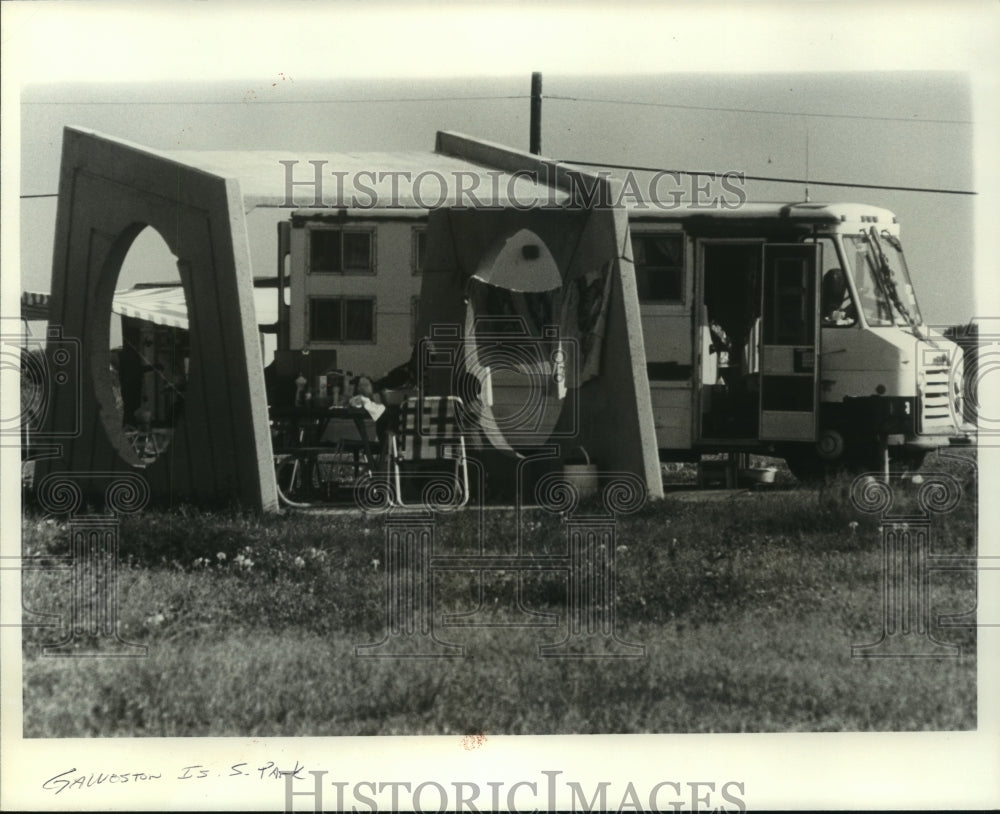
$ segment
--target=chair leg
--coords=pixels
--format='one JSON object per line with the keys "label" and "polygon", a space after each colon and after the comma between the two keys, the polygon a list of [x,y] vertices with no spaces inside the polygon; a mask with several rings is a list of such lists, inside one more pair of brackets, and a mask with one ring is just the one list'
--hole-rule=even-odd
{"label": "chair leg", "polygon": [[[394,506],[404,509],[408,505],[404,499],[402,488],[402,469],[400,465],[400,456],[395,435],[390,435],[388,439],[387,471],[392,483],[392,489],[394,493]],[[453,476],[458,492],[454,508],[463,508],[468,502],[470,495],[468,467],[464,439],[459,439]]]}
{"label": "chair leg", "polygon": [[[459,452],[460,456],[458,465],[461,469],[462,477],[462,495],[458,508],[464,507],[467,503],[469,499],[469,486],[468,469],[464,438],[460,438],[459,445]],[[456,480],[458,476],[458,467],[456,470]]]}
{"label": "chair leg", "polygon": [[395,504],[400,507],[404,506],[402,492],[398,449],[395,435],[389,437],[389,453],[387,462],[390,476],[392,479],[395,492]]}

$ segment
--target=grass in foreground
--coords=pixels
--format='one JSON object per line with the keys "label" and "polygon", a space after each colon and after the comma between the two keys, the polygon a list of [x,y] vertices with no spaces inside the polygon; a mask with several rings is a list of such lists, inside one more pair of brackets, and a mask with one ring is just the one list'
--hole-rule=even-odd
{"label": "grass in foreground", "polygon": [[[562,640],[566,632],[566,577],[557,573],[487,573],[483,585],[488,620],[496,624],[518,621],[513,604],[518,591],[527,610],[559,615],[557,627],[441,627],[441,614],[475,609],[480,585],[471,573],[440,574],[435,581],[435,629],[440,639],[465,647],[465,658],[426,660],[356,658],[354,648],[383,638],[386,628],[384,517],[298,515],[269,517],[187,511],[152,513],[122,521],[119,630],[125,640],[149,646],[145,659],[42,658],[40,645],[61,637],[57,630],[27,629],[24,638],[24,715],[26,736],[255,736],[473,733],[507,734],[968,729],[976,726],[975,630],[932,628],[937,638],[962,646],[961,659],[856,659],[850,645],[877,641],[882,628],[879,518],[857,512],[848,497],[849,480],[817,490],[790,488],[708,503],[669,499],[619,519],[617,526],[617,633],[621,639],[645,646],[643,658],[599,660],[538,658],[538,646]],[[926,470],[950,469],[966,490],[957,510],[934,520],[935,553],[974,554],[977,513],[973,459],[931,462]],[[23,581],[26,608],[68,617],[71,588],[65,572],[27,571]],[[965,612],[975,605],[974,574],[959,572],[932,576],[932,614]],[[562,519],[534,510],[521,519],[526,554],[545,555],[566,550]],[[23,525],[25,555],[57,556],[68,551],[67,528],[56,520],[26,515]],[[438,518],[435,553],[473,553],[478,545],[477,518],[468,512]],[[488,512],[482,536],[491,554],[509,550],[516,532],[513,512]]]}

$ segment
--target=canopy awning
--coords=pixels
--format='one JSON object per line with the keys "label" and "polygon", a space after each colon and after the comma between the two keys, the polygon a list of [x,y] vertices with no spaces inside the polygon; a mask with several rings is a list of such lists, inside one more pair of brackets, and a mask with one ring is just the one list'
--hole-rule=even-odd
{"label": "canopy awning", "polygon": [[[182,286],[132,288],[115,292],[112,308],[114,314],[138,319],[156,324],[185,330],[189,329],[187,307]],[[254,299],[257,323],[261,326],[274,324],[277,320],[277,289],[273,287],[254,288]],[[50,295],[44,292],[26,292],[21,294],[21,318],[27,320],[47,320],[49,315]]]}
{"label": "canopy awning", "polygon": [[153,288],[133,289],[115,292],[112,310],[114,314],[138,319],[160,325],[188,330],[187,307],[182,287],[159,287]]}
{"label": "canopy awning", "polygon": [[48,320],[49,308],[50,297],[49,293],[37,292],[23,291],[21,295],[21,318],[24,320]]}

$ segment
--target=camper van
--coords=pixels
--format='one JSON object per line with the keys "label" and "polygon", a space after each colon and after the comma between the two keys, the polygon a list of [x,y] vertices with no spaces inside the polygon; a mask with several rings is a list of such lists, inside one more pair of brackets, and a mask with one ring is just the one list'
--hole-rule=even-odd
{"label": "camper van", "polygon": [[684,452],[767,451],[785,459],[796,476],[808,478],[839,467],[917,469],[929,450],[969,437],[960,425],[964,411],[961,349],[925,326],[906,267],[897,219],[891,211],[859,204],[808,203],[745,205],[737,210],[634,212],[630,218],[631,241],[639,293],[648,376],[661,458],[682,457]]}
{"label": "camper van", "polygon": [[[894,213],[867,205],[809,203],[747,204],[737,209],[635,208],[629,212],[630,247],[637,286],[650,399],[660,460],[696,460],[705,453],[763,453],[785,458],[795,475],[807,479],[841,467],[917,469],[929,450],[969,438],[963,422],[961,349],[925,325],[912,287]],[[427,210],[407,209],[354,214],[302,209],[279,226],[278,351],[334,352],[337,368],[376,377],[408,359],[417,340],[427,223]]]}

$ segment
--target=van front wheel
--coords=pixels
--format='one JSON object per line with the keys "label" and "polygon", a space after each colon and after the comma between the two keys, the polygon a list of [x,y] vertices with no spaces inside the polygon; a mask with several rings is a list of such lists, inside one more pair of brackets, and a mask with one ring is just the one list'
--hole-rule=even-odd
{"label": "van front wheel", "polygon": [[866,446],[860,438],[851,435],[841,428],[828,426],[820,431],[816,443],[792,443],[784,446],[782,453],[790,470],[797,479],[804,482],[819,481],[843,471],[863,468],[864,455],[860,454]]}
{"label": "van front wheel", "polygon": [[[807,483],[817,482],[843,472],[856,473],[871,471],[879,471],[882,466],[879,444],[856,444],[841,448],[836,456],[829,455],[831,446],[808,444],[788,444],[780,451],[792,473],[798,480]],[[927,454],[926,450],[902,449],[896,451],[890,448],[889,464],[890,472],[897,474],[919,470]]]}
{"label": "van front wheel", "polygon": [[791,473],[800,481],[806,483],[811,483],[822,481],[827,477],[836,473],[839,469],[843,468],[843,464],[823,459],[813,444],[795,444],[784,447],[781,452]]}

